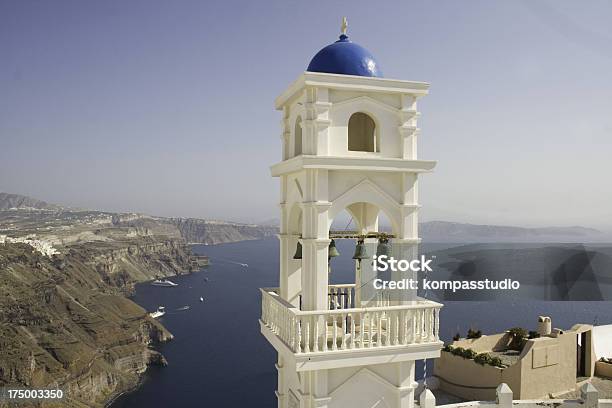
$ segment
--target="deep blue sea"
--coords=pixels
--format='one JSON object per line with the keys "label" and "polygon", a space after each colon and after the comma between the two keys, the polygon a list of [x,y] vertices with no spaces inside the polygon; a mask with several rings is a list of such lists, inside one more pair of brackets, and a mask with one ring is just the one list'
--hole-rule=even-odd
{"label": "deep blue sea", "polygon": [[[247,405],[254,408],[276,406],[275,390],[276,386],[276,353],[259,332],[260,300],[259,287],[278,286],[278,239],[271,239],[210,246],[193,246],[196,253],[210,256],[211,266],[199,272],[171,279],[180,285],[172,288],[156,287],[146,283],[138,285],[133,300],[148,310],[153,311],[160,305],[166,306],[167,314],[159,320],[174,334],[175,339],[158,347],[168,361],[168,367],[151,367],[144,376],[141,386],[136,390],[119,398],[112,404],[112,408],[174,407],[237,407]],[[538,315],[552,316],[553,327],[568,328],[577,322],[607,324],[612,323],[612,302],[560,301],[534,301],[527,299],[507,299],[500,301],[445,301],[441,314],[441,336],[446,342],[458,331],[465,333],[469,327],[481,329],[485,333],[495,333],[517,325],[533,330]],[[333,260],[332,283],[350,283],[354,281],[352,256],[354,244],[348,241],[342,241],[337,243],[342,256]],[[423,376],[423,365],[417,365],[417,380]],[[187,311],[176,310],[184,306],[191,306]],[[200,296],[205,298],[204,303],[199,301]]]}

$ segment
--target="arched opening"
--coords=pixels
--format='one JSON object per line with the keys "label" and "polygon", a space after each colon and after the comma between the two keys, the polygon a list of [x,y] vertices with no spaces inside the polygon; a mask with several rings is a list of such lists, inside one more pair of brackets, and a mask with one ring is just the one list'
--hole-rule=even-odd
{"label": "arched opening", "polygon": [[368,115],[362,112],[356,112],[349,118],[348,127],[348,150],[352,151],[375,152],[379,151],[379,144],[378,142],[376,125],[373,119]]}
{"label": "arched opening", "polygon": [[297,156],[302,154],[302,121],[300,116],[298,116],[295,123],[294,134],[294,156]]}
{"label": "arched opening", "polygon": [[378,216],[378,232],[383,232],[388,234],[392,234],[393,230],[393,226],[391,221],[390,219],[384,211],[379,211]]}

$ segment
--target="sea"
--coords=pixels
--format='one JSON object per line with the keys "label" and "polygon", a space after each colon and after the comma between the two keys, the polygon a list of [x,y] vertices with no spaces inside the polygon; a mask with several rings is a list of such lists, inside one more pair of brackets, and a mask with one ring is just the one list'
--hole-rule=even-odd
{"label": "sea", "polygon": [[[259,287],[278,287],[279,255],[277,238],[207,246],[194,244],[194,253],[210,256],[210,265],[198,272],[173,278],[178,287],[158,287],[145,283],[137,284],[133,300],[151,312],[164,305],[168,313],[159,319],[174,336],[172,341],[155,346],[169,361],[166,367],[150,367],[144,375],[140,387],[115,399],[111,404],[111,408],[190,407],[276,407],[277,374],[275,367],[276,353],[260,333],[258,320],[261,312]],[[553,301],[508,296],[503,299],[492,301],[443,300],[440,333],[442,340],[449,341],[456,332],[464,333],[470,328],[477,328],[486,333],[496,333],[518,325],[533,331],[539,315],[551,316],[554,327],[569,328],[576,323],[612,324],[612,301]],[[341,256],[333,260],[330,281],[334,283],[354,283],[353,242],[341,241],[337,243]],[[418,380],[431,370],[432,364],[429,360],[426,371],[423,362],[417,362],[416,376]]]}

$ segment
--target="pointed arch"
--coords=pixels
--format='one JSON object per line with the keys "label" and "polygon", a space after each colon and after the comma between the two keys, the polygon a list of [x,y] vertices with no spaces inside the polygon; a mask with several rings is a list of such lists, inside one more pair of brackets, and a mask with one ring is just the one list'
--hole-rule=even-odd
{"label": "pointed arch", "polygon": [[364,203],[371,204],[375,206],[386,215],[391,223],[392,231],[397,235],[400,230],[401,220],[401,210],[399,205],[390,196],[374,183],[367,178],[362,181],[345,192],[333,201],[329,211],[329,219],[333,220],[338,213],[356,203]]}

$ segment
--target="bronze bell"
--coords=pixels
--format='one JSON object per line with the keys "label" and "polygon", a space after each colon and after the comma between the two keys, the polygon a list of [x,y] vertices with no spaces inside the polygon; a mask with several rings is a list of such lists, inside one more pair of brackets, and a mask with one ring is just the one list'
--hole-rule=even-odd
{"label": "bronze bell", "polygon": [[336,257],[340,255],[340,254],[336,247],[335,241],[336,240],[332,239],[329,245],[328,252],[328,258]]}
{"label": "bronze bell", "polygon": [[354,254],[352,258],[352,259],[359,260],[368,259],[369,257],[366,250],[367,249],[363,240],[361,238],[357,243]]}
{"label": "bronze bell", "polygon": [[388,257],[391,255],[391,246],[387,237],[381,237],[377,246],[376,256],[378,257],[379,256],[384,255]]}
{"label": "bronze bell", "polygon": [[293,259],[300,260],[302,259],[302,246],[301,242],[298,241],[297,243],[296,250],[295,255],[294,253]]}

